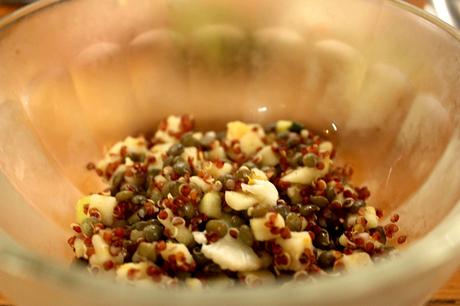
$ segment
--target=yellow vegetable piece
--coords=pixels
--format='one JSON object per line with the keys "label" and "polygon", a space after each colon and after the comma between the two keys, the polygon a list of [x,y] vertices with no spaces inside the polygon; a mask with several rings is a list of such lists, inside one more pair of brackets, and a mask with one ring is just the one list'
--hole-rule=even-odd
{"label": "yellow vegetable piece", "polygon": [[278,120],[276,123],[276,132],[279,133],[283,132],[288,131],[292,124],[292,121],[286,120]]}
{"label": "yellow vegetable piece", "polygon": [[84,206],[90,203],[90,196],[86,196],[78,200],[78,201],[75,208],[76,214],[76,219],[77,223],[81,224],[84,219],[88,217],[87,216],[84,212]]}

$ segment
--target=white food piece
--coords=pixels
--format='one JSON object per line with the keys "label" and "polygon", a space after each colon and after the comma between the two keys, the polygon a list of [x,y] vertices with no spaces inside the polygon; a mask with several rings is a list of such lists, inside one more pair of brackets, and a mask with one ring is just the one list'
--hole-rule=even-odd
{"label": "white food piece", "polygon": [[207,182],[198,176],[194,176],[190,177],[190,182],[198,186],[202,191],[207,192],[211,189],[211,184]]}
{"label": "white food piece", "polygon": [[257,152],[256,151],[264,146],[264,144],[259,136],[256,132],[251,131],[251,132],[246,133],[245,135],[240,138],[240,144],[241,150],[244,154],[248,156],[252,155]]}
{"label": "white food piece", "polygon": [[212,192],[207,192],[203,197],[200,202],[199,209],[200,212],[206,214],[208,217],[213,218],[218,218],[221,216],[222,212],[221,202],[221,198],[219,193],[215,191],[210,191]]}
{"label": "white food piece", "polygon": [[232,191],[226,191],[225,194],[225,200],[228,206],[229,206],[233,209],[239,211],[246,210],[251,207],[258,203],[258,199],[251,195],[245,194],[247,193]]}
{"label": "white food piece", "polygon": [[202,253],[223,269],[227,269],[233,271],[254,271],[259,269],[262,265],[262,261],[251,248],[239,240],[232,238],[228,233],[225,237],[214,243],[202,246]]}
{"label": "white food piece", "polygon": [[365,206],[367,207],[362,208],[364,214],[363,215],[367,222],[366,226],[370,229],[375,228],[378,226],[379,219],[376,213],[376,211],[375,207],[369,206]]}
{"label": "white food piece", "polygon": [[109,150],[105,155],[103,159],[98,162],[97,167],[100,170],[105,171],[105,170],[109,164],[121,158],[120,152],[123,147],[126,147],[127,153],[130,154],[142,154],[148,152],[146,144],[146,141],[144,137],[134,137],[128,136],[125,140],[115,143]]}
{"label": "white food piece", "polygon": [[181,155],[182,158],[187,162],[188,162],[189,158],[192,160],[192,163],[195,168],[198,164],[199,160],[198,153],[198,151],[196,147],[186,147],[185,146],[184,151]]}
{"label": "white food piece", "polygon": [[86,255],[87,248],[83,240],[79,238],[76,238],[74,244],[74,249],[75,257],[78,258],[84,258],[88,257]]}
{"label": "white food piece", "polygon": [[113,215],[114,209],[117,204],[116,198],[111,196],[107,196],[96,194],[94,194],[90,196],[89,206],[89,210],[93,208],[97,209],[101,214],[101,220],[103,224],[109,226],[113,224]]}
{"label": "white food piece", "polygon": [[169,256],[172,255],[176,255],[176,263],[178,267],[183,268],[187,268],[187,265],[191,265],[195,264],[194,260],[187,247],[183,244],[179,243],[167,242],[166,245],[166,249],[160,252],[161,257],[165,260],[168,260]]}
{"label": "white food piece", "polygon": [[255,239],[259,241],[264,241],[274,239],[279,236],[271,233],[269,228],[265,224],[273,215],[277,215],[274,222],[275,227],[281,228],[285,227],[285,222],[283,218],[280,214],[269,212],[264,217],[258,218],[254,218],[250,220],[250,226],[253,233]]}
{"label": "white food piece", "polygon": [[174,143],[165,143],[163,144],[158,144],[154,146],[151,148],[151,152],[155,153],[159,153],[161,157],[161,154],[166,154],[169,149],[173,144]]}
{"label": "white food piece", "polygon": [[167,131],[159,130],[155,133],[154,137],[160,140],[165,143],[172,144],[178,141],[175,137],[171,136]]}
{"label": "white food piece", "polygon": [[203,163],[203,170],[205,171],[214,178],[218,178],[227,174],[231,173],[232,169],[232,165],[231,164],[226,162],[221,168],[217,167],[217,166],[214,162],[208,161]]}
{"label": "white food piece", "polygon": [[217,145],[213,147],[212,150],[208,151],[207,156],[208,159],[213,160],[227,160],[225,151],[223,147],[219,145]]}
{"label": "white food piece", "polygon": [[322,153],[328,152],[332,152],[333,148],[333,144],[329,141],[325,141],[321,143],[320,142],[319,148],[319,152]]}
{"label": "white food piece", "polygon": [[373,263],[370,257],[367,253],[363,252],[357,252],[350,255],[344,255],[337,261],[341,263],[342,263],[344,267],[347,271],[355,269],[361,267],[366,266],[374,264]]}
{"label": "white food piece", "polygon": [[242,184],[241,186],[243,191],[248,193],[252,195],[262,204],[266,204],[271,206],[275,206],[279,197],[278,191],[274,185],[270,182],[265,180],[254,179],[252,184]]}
{"label": "white food piece", "polygon": [[146,159],[153,158],[155,159],[155,162],[149,164],[148,166],[148,170],[157,169],[161,169],[163,168],[163,164],[162,153],[154,153],[150,151],[146,153]]}
{"label": "white food piece", "polygon": [[272,147],[267,145],[268,146],[264,146],[256,155],[256,158],[260,158],[260,162],[262,166],[275,166],[279,163],[279,159],[277,155],[273,152]]}
{"label": "white food piece", "polygon": [[251,168],[251,173],[249,177],[252,180],[257,180],[255,179],[263,180],[267,181],[268,179],[268,178],[265,173],[261,170],[257,168],[253,168],[252,170]]}
{"label": "white food piece", "polygon": [[168,131],[177,133],[178,132],[182,129],[180,128],[181,124],[181,117],[177,116],[168,116],[166,120],[167,125],[166,130]]}
{"label": "white food piece", "polygon": [[174,143],[178,141],[179,140],[175,137],[171,136],[169,132],[174,133],[180,132],[181,128],[181,117],[177,116],[169,116],[166,120],[166,129],[165,131],[161,130],[157,130],[154,136],[158,139],[166,143]]}
{"label": "white food piece", "polygon": [[240,121],[234,121],[227,123],[227,129],[226,138],[231,141],[234,140],[238,140],[244,135],[249,132],[250,132],[251,129],[250,125],[247,124]]}
{"label": "white food piece", "polygon": [[239,140],[242,152],[247,155],[252,155],[260,148],[264,145],[261,139],[265,135],[263,129],[260,125],[254,124],[247,124],[240,121],[235,121],[227,123],[227,131],[226,138],[230,141],[235,140]]}
{"label": "white food piece", "polygon": [[281,179],[282,181],[296,184],[300,184],[305,185],[310,184],[316,179],[325,175],[329,171],[330,163],[330,159],[327,158],[323,160],[325,167],[321,170],[314,168],[304,167],[300,167],[284,175]]}
{"label": "white food piece", "polygon": [[183,282],[185,282],[185,286],[189,289],[195,290],[204,288],[203,287],[203,284],[201,280],[197,278],[188,278]]}
{"label": "white food piece", "polygon": [[[136,280],[147,279],[148,277],[147,273],[146,272],[149,265],[149,264],[145,262],[141,262],[139,263],[126,263],[122,265],[119,266],[116,271],[116,279],[119,281]],[[130,270],[136,270],[136,273],[132,274],[128,278],[128,274]]]}
{"label": "white food piece", "polygon": [[121,264],[123,261],[123,256],[121,253],[116,256],[112,256],[109,251],[109,246],[104,240],[100,234],[96,234],[92,236],[92,242],[94,249],[95,253],[89,258],[89,262],[92,267],[102,267],[104,263],[110,260],[115,264]]}
{"label": "white food piece", "polygon": [[266,270],[259,270],[261,271],[241,272],[240,271],[239,275],[242,279],[243,278],[245,284],[249,286],[273,284],[275,281],[275,276],[270,271]]}
{"label": "white food piece", "polygon": [[195,232],[192,232],[193,237],[195,241],[199,244],[206,244],[208,242],[206,237],[205,232],[193,231]]}
{"label": "white food piece", "polygon": [[305,249],[313,249],[311,238],[308,232],[291,232],[291,238],[288,239],[284,239],[280,237],[276,239],[276,241],[290,257],[290,262],[288,266],[284,267],[284,269],[294,271],[302,270],[305,266],[300,263],[299,259],[301,255]]}

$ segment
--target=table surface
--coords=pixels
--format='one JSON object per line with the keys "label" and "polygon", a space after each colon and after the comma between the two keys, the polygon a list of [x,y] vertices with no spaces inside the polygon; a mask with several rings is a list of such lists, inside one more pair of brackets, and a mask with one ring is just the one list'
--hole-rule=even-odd
{"label": "table surface", "polygon": [[[453,276],[443,287],[436,292],[426,306],[460,305],[460,269]],[[0,17],[13,11],[18,8],[18,6],[4,5],[0,5]],[[11,305],[8,300],[0,295],[0,306],[4,306]],[[408,0],[412,3],[421,7],[425,4],[425,0]]]}

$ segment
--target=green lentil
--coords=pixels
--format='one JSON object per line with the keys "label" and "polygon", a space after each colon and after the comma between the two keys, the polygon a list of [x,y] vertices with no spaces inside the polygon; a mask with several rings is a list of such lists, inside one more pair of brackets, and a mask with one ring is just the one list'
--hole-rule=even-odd
{"label": "green lentil", "polygon": [[156,224],[152,225],[147,225],[143,230],[143,234],[146,241],[150,242],[157,241],[162,237],[163,231],[163,227]]}
{"label": "green lentil", "polygon": [[161,169],[156,168],[152,168],[148,170],[148,175],[152,176],[153,177],[154,177],[161,173]]}
{"label": "green lentil", "polygon": [[192,250],[192,255],[197,265],[202,266],[209,262],[209,260],[201,251],[201,247],[194,247]]}
{"label": "green lentil", "polygon": [[317,263],[319,267],[325,270],[328,270],[332,268],[333,267],[336,260],[336,258],[334,254],[334,251],[325,251],[320,254],[317,260]]}
{"label": "green lentil", "polygon": [[238,227],[245,223],[245,222],[240,216],[236,215],[224,215],[224,220],[228,223],[233,227]]}
{"label": "green lentil", "polygon": [[134,193],[131,191],[125,190],[117,193],[115,197],[116,197],[117,202],[124,202],[129,200],[133,197]]}
{"label": "green lentil", "polygon": [[128,219],[128,224],[132,225],[140,221],[141,220],[139,216],[136,211],[136,213],[132,214]]}
{"label": "green lentil", "polygon": [[352,205],[351,205],[349,209],[351,213],[356,213],[358,212],[360,208],[365,207],[366,205],[365,201],[361,200],[357,200],[355,201],[354,201]]}
{"label": "green lentil", "polygon": [[239,233],[238,238],[239,239],[244,243],[249,246],[252,246],[254,242],[254,236],[253,236],[251,228],[247,225],[241,225],[239,229]]}
{"label": "green lentil", "polygon": [[264,217],[270,209],[270,206],[262,204],[258,204],[252,208],[250,212],[252,217],[257,218]]}
{"label": "green lentil", "polygon": [[162,200],[163,197],[162,194],[158,189],[155,189],[150,192],[149,197],[154,203],[156,203],[161,200]]}
{"label": "green lentil", "polygon": [[145,153],[131,153],[126,156],[134,162],[144,162],[146,156]]}
{"label": "green lentil", "polygon": [[172,181],[167,183],[163,186],[162,193],[163,197],[166,197],[170,192],[173,197],[177,197],[179,194],[179,184],[176,182]]}
{"label": "green lentil", "polygon": [[190,168],[188,163],[185,160],[181,159],[177,161],[176,161],[173,167],[173,169],[177,174],[182,175],[180,176],[187,174],[185,173],[190,172]]}
{"label": "green lentil", "polygon": [[295,213],[289,213],[286,218],[286,226],[292,231],[301,231],[302,227],[302,218],[298,215]]}
{"label": "green lentil", "polygon": [[328,202],[332,202],[335,199],[336,195],[334,188],[335,187],[329,186],[326,189],[326,198],[330,201]]}
{"label": "green lentil", "polygon": [[322,208],[326,207],[329,203],[328,199],[326,197],[322,196],[310,196],[310,201],[315,205],[321,208]]}
{"label": "green lentil", "polygon": [[277,204],[274,209],[278,213],[284,218],[286,218],[290,211],[289,207],[287,205]]}
{"label": "green lentil", "polygon": [[328,231],[324,229],[321,229],[321,230],[319,233],[315,234],[315,238],[313,242],[314,246],[321,249],[325,249],[326,250],[330,248],[331,244]]}
{"label": "green lentil", "polygon": [[189,147],[197,146],[199,145],[199,141],[193,136],[193,132],[187,132],[181,136],[180,142],[184,145],[182,146]]}
{"label": "green lentil", "polygon": [[191,219],[195,216],[196,212],[196,208],[195,207],[192,203],[188,202],[182,208],[182,212],[183,216],[186,220],[190,220]]}
{"label": "green lentil", "polygon": [[227,225],[223,222],[218,220],[211,220],[207,222],[206,227],[206,232],[211,233],[215,233],[221,238],[225,236],[228,230],[228,229]]}
{"label": "green lentil", "polygon": [[307,153],[303,158],[303,162],[304,166],[311,168],[315,167],[318,161],[318,157],[315,154],[311,153]]}
{"label": "green lentil", "polygon": [[303,155],[299,152],[297,152],[293,157],[289,159],[289,162],[290,166],[295,168],[302,164]]}
{"label": "green lentil", "polygon": [[177,143],[175,144],[174,144],[168,149],[167,154],[170,156],[177,156],[183,153],[184,151],[184,146],[182,144],[178,143]]}
{"label": "green lentil", "polygon": [[306,217],[311,215],[320,210],[320,209],[318,206],[309,204],[310,205],[301,205],[299,209],[299,212],[301,215]]}
{"label": "green lentil", "polygon": [[94,224],[98,222],[95,218],[85,218],[82,222],[80,226],[81,229],[83,234],[88,237],[90,237],[93,235],[94,225]]}
{"label": "green lentil", "polygon": [[120,171],[115,174],[112,179],[111,190],[111,195],[115,195],[118,191],[121,184],[124,178],[124,173]]}

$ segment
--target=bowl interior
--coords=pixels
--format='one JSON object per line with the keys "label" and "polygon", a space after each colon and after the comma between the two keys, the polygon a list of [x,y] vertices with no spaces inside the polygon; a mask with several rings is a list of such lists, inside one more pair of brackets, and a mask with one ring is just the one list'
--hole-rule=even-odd
{"label": "bowl interior", "polygon": [[[455,205],[459,196],[459,166],[455,153],[458,148],[458,88],[460,81],[460,45],[451,35],[425,20],[402,10],[393,2],[376,0],[280,1],[201,0],[193,3],[175,0],[99,1],[81,0],[60,2],[4,26],[0,33],[0,128],[0,167],[3,174],[0,180],[8,204],[0,217],[1,227],[23,245],[66,262],[72,257],[65,243],[74,214],[74,204],[81,194],[100,190],[103,186],[97,177],[85,169],[85,163],[99,159],[106,147],[125,136],[153,130],[160,119],[170,114],[194,114],[201,129],[222,129],[229,119],[265,123],[279,119],[295,119],[337,142],[339,164],[349,163],[355,168],[354,181],[370,187],[372,205],[383,208],[389,216],[394,211],[400,212],[402,229],[412,241],[429,232]],[[22,220],[39,230],[35,231],[16,226]]]}

